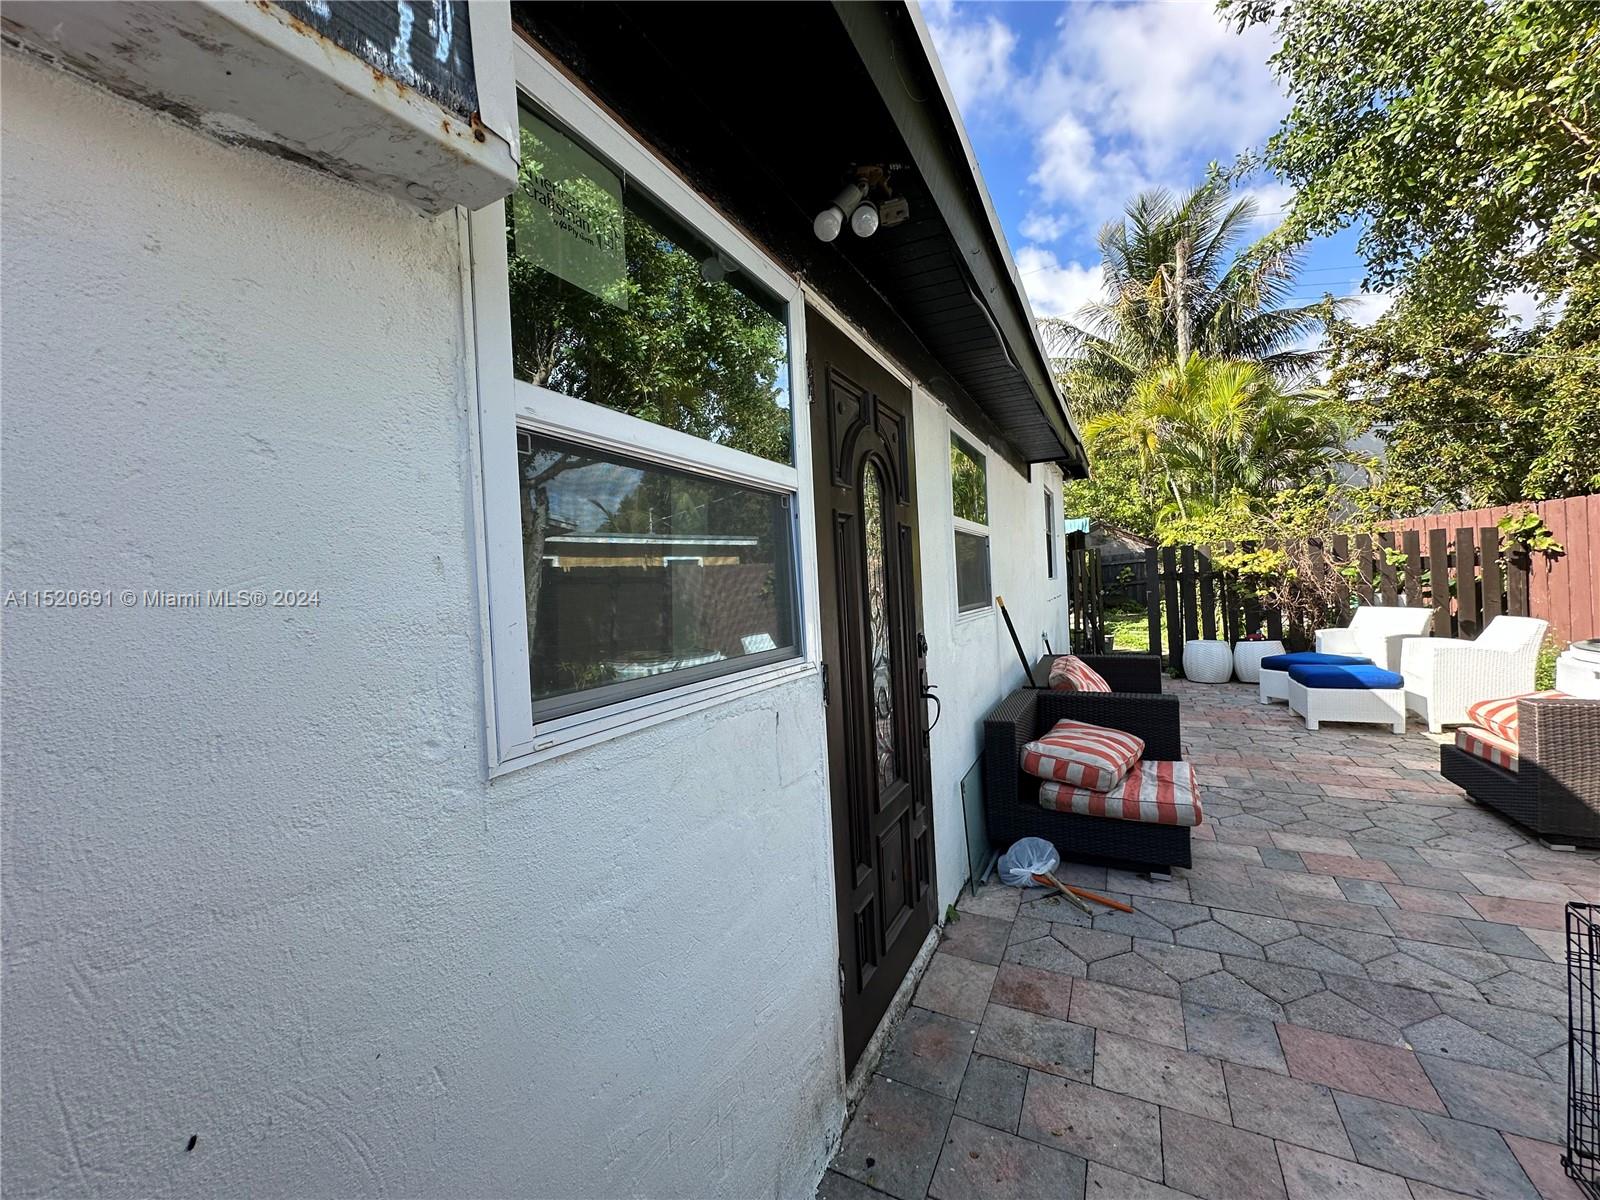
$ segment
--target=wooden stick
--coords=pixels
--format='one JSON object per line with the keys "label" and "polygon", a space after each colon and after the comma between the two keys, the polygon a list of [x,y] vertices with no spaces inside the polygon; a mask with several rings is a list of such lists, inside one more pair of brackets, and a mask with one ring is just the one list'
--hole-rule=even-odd
{"label": "wooden stick", "polygon": [[1033,880],[1042,885],[1055,887],[1071,903],[1085,913],[1092,915],[1092,910],[1064,884],[1050,874],[1033,874]]}
{"label": "wooden stick", "polygon": [[1030,688],[1037,690],[1038,686],[1034,677],[1032,669],[1006,607],[1002,596],[996,595],[995,602],[1001,613],[1022,666]]}
{"label": "wooden stick", "polygon": [[1088,890],[1070,885],[1062,885],[1067,891],[1106,906],[1115,910],[1131,914],[1134,910],[1130,906]]}

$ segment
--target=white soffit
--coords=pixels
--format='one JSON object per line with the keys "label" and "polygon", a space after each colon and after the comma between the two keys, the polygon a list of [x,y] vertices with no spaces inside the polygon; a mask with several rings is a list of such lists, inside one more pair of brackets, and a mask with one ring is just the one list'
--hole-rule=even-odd
{"label": "white soffit", "polygon": [[485,24],[477,41],[487,72],[480,70],[480,86],[490,84],[489,125],[477,114],[461,117],[379,70],[265,0],[193,0],[187,3],[136,3],[112,0],[36,0],[7,5],[0,17],[0,41],[232,144],[246,146],[321,170],[398,199],[423,213],[434,214],[458,205],[474,210],[507,196],[516,186],[518,144],[507,140],[497,58],[506,54],[511,29],[505,4],[473,5],[474,30]]}

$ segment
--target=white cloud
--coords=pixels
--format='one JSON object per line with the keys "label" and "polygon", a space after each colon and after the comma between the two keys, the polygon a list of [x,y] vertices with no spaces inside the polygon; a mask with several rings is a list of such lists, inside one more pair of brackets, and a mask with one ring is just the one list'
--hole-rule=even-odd
{"label": "white cloud", "polygon": [[1085,304],[1103,298],[1103,275],[1099,265],[1085,266],[1072,260],[1062,265],[1055,253],[1035,245],[1025,245],[1016,256],[1018,271],[1036,317],[1074,317]]}
{"label": "white cloud", "polygon": [[1020,227],[1023,237],[1032,242],[1051,242],[1061,237],[1068,229],[1070,224],[1067,219],[1057,214],[1035,211],[1031,211],[1024,218]]}
{"label": "white cloud", "polygon": [[1363,292],[1345,298],[1346,302],[1344,316],[1357,325],[1370,325],[1388,312],[1395,300],[1394,293],[1373,293]]}
{"label": "white cloud", "polygon": [[1265,231],[1273,228],[1280,224],[1294,198],[1294,189],[1285,183],[1268,182],[1262,184],[1237,190],[1236,195],[1253,199],[1258,207],[1255,228]]}
{"label": "white cloud", "polygon": [[[1288,105],[1266,63],[1274,48],[1271,32],[1259,26],[1238,34],[1218,17],[1210,3],[1064,4],[1056,24],[1057,37],[1041,46],[1024,46],[991,8],[937,0],[925,10],[942,61],[964,113],[987,107],[1014,119],[1017,134],[1031,142],[1034,223],[1024,234],[1033,241],[1054,241],[1071,231],[1086,234],[1118,216],[1136,191],[1161,183],[1179,190],[1199,182],[1199,170],[1210,157],[1225,162],[1271,133]],[[1280,210],[1288,189],[1265,185],[1253,190],[1262,204],[1262,228]]]}
{"label": "white cloud", "polygon": [[924,12],[937,47],[940,62],[963,115],[970,115],[991,104],[1003,104],[1012,85],[1011,57],[1017,43],[1016,33],[992,15],[981,21],[963,21],[952,2],[925,5]]}

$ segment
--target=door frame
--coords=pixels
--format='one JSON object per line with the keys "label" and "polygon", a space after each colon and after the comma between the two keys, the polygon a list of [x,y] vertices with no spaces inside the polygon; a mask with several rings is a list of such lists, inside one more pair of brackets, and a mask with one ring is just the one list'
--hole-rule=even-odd
{"label": "door frame", "polygon": [[[852,1071],[881,1025],[926,944],[926,933],[938,927],[938,878],[931,753],[926,705],[921,696],[927,682],[921,540],[924,534],[916,467],[915,418],[918,388],[912,377],[829,303],[805,287],[804,327],[814,318],[825,323],[845,343],[902,389],[907,430],[905,486],[911,513],[911,553],[901,585],[909,608],[902,615],[907,627],[901,640],[912,647],[905,690],[909,694],[910,752],[915,759],[907,778],[911,807],[906,819],[912,819],[919,803],[925,810],[927,860],[924,895],[906,912],[912,917],[924,912],[927,924],[913,947],[897,940],[884,950],[896,950],[893,961],[904,955],[904,966],[884,1002],[884,1010],[873,1018],[873,1028],[851,1035],[845,1011],[850,967],[846,966],[846,921],[853,919],[850,889],[841,877],[841,862],[848,858],[848,834],[840,826],[835,787],[849,787],[849,780],[836,777],[829,726],[847,683],[837,675],[842,665],[830,659],[824,638],[815,643],[815,656],[825,676],[825,691],[831,692],[831,705],[824,710],[823,752],[828,795],[832,881],[835,892],[835,944],[840,973],[841,1048],[847,1073]],[[831,470],[832,446],[813,437],[810,441],[812,490],[812,526],[819,544],[816,563],[817,609],[821,611],[823,590],[838,588],[837,566],[825,573],[820,552],[823,531],[832,526],[831,490],[815,483],[819,471]],[[807,424],[814,418],[811,406],[825,399],[825,386],[806,335]],[[915,844],[904,867],[914,870]]]}

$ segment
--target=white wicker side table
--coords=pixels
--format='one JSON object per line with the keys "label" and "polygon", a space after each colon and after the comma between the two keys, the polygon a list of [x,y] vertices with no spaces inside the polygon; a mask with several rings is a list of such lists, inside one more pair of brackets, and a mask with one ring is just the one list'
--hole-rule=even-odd
{"label": "white wicker side table", "polygon": [[1260,679],[1260,662],[1267,657],[1285,653],[1284,643],[1279,640],[1262,640],[1237,642],[1233,649],[1233,666],[1236,677],[1243,682],[1258,683]]}
{"label": "white wicker side table", "polygon": [[1183,654],[1183,670],[1185,677],[1194,682],[1207,683],[1221,683],[1229,680],[1233,670],[1233,654],[1227,642],[1218,640],[1197,639],[1186,641]]}

